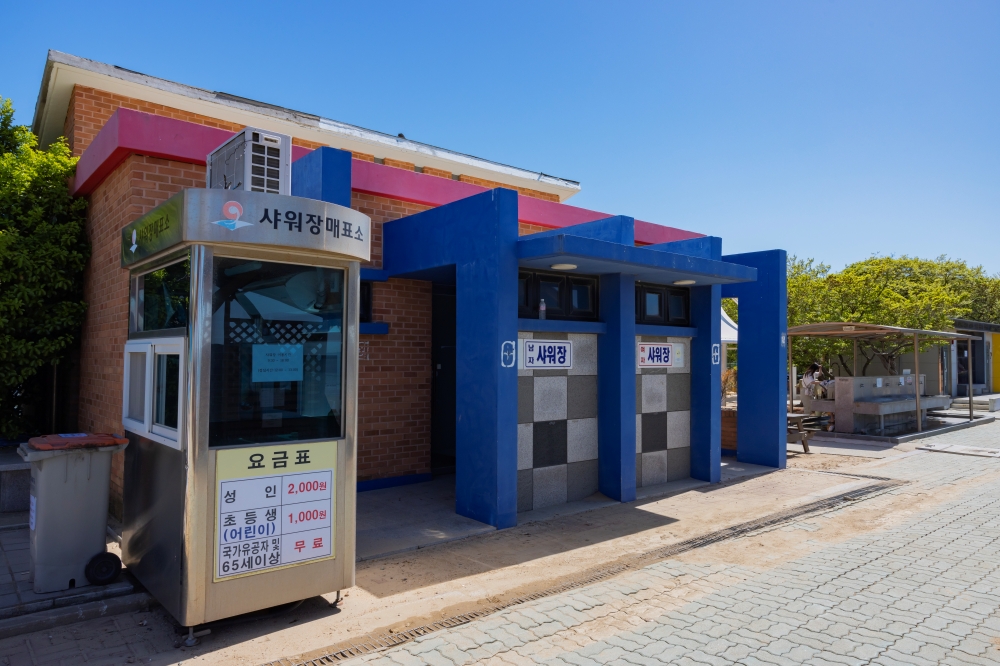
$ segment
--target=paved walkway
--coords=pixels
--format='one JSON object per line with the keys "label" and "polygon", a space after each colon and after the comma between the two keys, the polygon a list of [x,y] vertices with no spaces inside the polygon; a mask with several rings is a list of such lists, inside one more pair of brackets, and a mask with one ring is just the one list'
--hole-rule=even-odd
{"label": "paved walkway", "polygon": [[[435,633],[395,649],[348,662],[382,664],[662,664],[970,664],[1000,664],[1000,480],[974,486],[959,499],[940,505],[902,525],[861,536],[765,571],[743,566],[693,564],[669,560],[603,583],[517,607],[456,629]],[[920,452],[889,463],[874,473],[912,482],[891,492],[919,495],[1000,469],[1000,461],[989,458]],[[934,439],[976,446],[1000,447],[1000,425],[989,425]],[[829,514],[784,529],[815,529],[817,522],[833,516]]]}

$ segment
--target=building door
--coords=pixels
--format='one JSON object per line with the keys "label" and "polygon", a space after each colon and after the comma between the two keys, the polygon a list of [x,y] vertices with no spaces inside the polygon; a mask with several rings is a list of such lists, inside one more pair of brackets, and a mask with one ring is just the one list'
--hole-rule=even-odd
{"label": "building door", "polygon": [[433,474],[455,473],[456,420],[456,294],[454,285],[435,284],[433,288],[432,306],[432,425],[431,465]]}

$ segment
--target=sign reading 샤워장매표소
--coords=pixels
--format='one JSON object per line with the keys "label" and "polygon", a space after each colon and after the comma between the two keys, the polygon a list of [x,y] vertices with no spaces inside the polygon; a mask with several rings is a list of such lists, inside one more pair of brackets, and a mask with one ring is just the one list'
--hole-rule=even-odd
{"label": "sign reading \uc0e4\uc6cc\uc7a5\ub9e4\ud45c\uc18c", "polygon": [[332,558],[335,552],[336,467],[337,441],[328,441],[216,450],[216,565],[214,575],[216,581]]}

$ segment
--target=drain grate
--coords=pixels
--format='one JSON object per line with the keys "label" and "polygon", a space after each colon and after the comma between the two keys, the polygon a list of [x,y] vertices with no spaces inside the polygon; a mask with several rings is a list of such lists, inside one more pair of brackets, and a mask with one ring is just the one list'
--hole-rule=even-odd
{"label": "drain grate", "polygon": [[356,657],[392,648],[437,631],[457,627],[514,606],[548,597],[603,581],[630,570],[635,570],[686,552],[725,541],[745,537],[772,530],[808,516],[816,516],[843,508],[847,504],[876,497],[906,483],[884,477],[862,477],[881,480],[880,482],[746,522],[708,534],[638,554],[621,562],[584,573],[572,580],[532,594],[522,596],[475,611],[454,616],[405,631],[367,635],[352,641],[345,641],[330,647],[321,655],[294,659],[283,658],[261,666],[325,666]]}

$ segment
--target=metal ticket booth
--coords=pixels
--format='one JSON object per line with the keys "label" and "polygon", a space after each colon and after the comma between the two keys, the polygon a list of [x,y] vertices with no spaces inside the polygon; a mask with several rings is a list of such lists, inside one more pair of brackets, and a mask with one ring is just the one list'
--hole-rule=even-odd
{"label": "metal ticket booth", "polygon": [[122,230],[121,265],[130,269],[129,336],[125,348],[123,419],[130,444],[125,451],[123,563],[183,626],[190,626],[351,587],[354,581],[359,260],[369,260],[371,219],[355,210],[321,201],[276,194],[218,189],[186,189]]}

